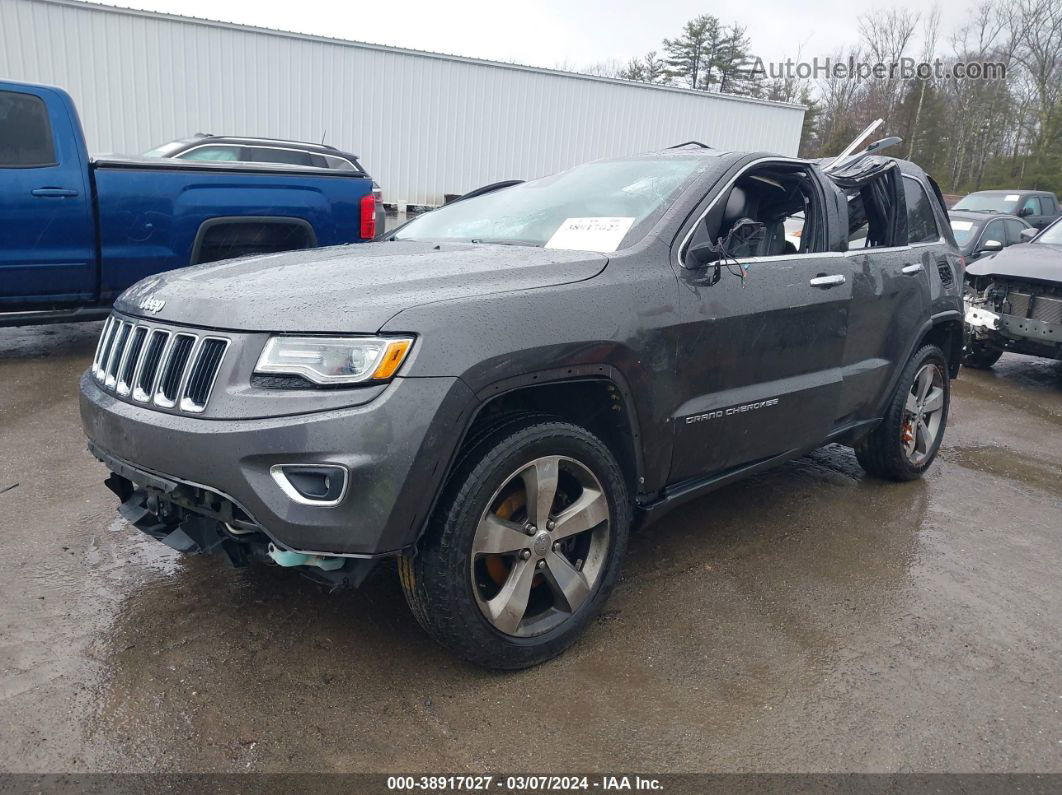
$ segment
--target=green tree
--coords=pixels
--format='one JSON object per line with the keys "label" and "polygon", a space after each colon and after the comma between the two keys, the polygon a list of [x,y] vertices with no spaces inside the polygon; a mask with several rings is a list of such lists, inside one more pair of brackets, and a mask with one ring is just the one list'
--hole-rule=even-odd
{"label": "green tree", "polygon": [[669,78],[666,64],[658,55],[656,51],[651,51],[641,58],[632,58],[624,68],[616,75],[623,79],[659,84],[668,82]]}
{"label": "green tree", "polygon": [[734,25],[727,28],[721,28],[718,44],[712,54],[712,67],[708,72],[709,83],[703,87],[711,90],[714,86],[721,93],[759,95],[764,87],[763,75],[758,75],[752,71],[751,43],[746,28]]}
{"label": "green tree", "polygon": [[665,61],[669,78],[694,89],[702,88],[705,81],[710,81],[715,49],[719,46],[721,35],[719,19],[710,15],[700,15],[685,24],[680,36],[674,39],[664,39]]}

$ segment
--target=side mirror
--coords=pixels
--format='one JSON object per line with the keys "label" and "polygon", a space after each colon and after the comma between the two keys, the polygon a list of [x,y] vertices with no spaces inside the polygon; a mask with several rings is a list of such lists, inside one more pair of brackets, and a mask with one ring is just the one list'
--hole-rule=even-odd
{"label": "side mirror", "polygon": [[1020,231],[1020,236],[1023,242],[1031,242],[1038,234],[1040,230],[1033,228],[1027,228]]}
{"label": "side mirror", "polygon": [[719,248],[714,244],[705,242],[696,245],[690,248],[688,252],[688,263],[687,267],[696,269],[706,267],[719,260],[721,256]]}
{"label": "side mirror", "polygon": [[1018,216],[1024,218],[1033,215],[1033,210],[1029,207],[1022,207],[1017,214]]}
{"label": "side mirror", "polygon": [[1003,250],[1004,246],[999,240],[988,240],[980,247],[979,252],[984,253],[998,252]]}

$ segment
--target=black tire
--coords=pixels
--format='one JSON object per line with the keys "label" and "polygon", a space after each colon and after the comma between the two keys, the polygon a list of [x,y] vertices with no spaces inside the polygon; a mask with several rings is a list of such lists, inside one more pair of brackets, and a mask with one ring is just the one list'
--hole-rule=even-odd
{"label": "black tire", "polygon": [[977,369],[987,369],[992,367],[999,359],[1003,353],[1002,349],[991,347],[981,342],[975,340],[969,343],[969,350],[964,353],[962,362],[965,366]]}
{"label": "black tire", "polygon": [[[453,653],[473,663],[493,669],[513,670],[529,667],[555,657],[571,645],[599,611],[614,586],[627,543],[632,510],[622,471],[608,447],[586,429],[557,419],[539,415],[507,418],[486,435],[471,442],[467,452],[461,456],[416,554],[399,559],[400,580],[412,612],[427,633]],[[566,617],[555,610],[552,619],[562,623],[540,634],[522,637],[500,631],[485,615],[476,591],[473,543],[482,518],[504,485],[513,483],[514,473],[544,457],[561,456],[576,462],[595,477],[608,504],[607,525],[597,524],[598,529],[607,527],[606,541],[601,545],[594,582],[583,602]],[[517,571],[515,563],[508,576]]]}
{"label": "black tire", "polygon": [[[894,394],[888,406],[882,421],[875,430],[855,447],[856,456],[861,466],[869,475],[895,481],[910,481],[921,477],[933,462],[939,449],[946,427],[950,404],[950,384],[947,361],[942,350],[937,345],[926,345],[914,353],[902,371]],[[909,456],[904,443],[905,433],[910,427],[907,402],[917,376],[926,364],[935,367],[939,375],[943,402],[936,433],[923,458],[915,463]]]}

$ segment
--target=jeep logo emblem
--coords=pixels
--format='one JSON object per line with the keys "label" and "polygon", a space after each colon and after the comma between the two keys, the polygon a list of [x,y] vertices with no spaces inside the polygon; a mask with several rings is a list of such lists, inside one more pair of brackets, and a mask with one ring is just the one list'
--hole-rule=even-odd
{"label": "jeep logo emblem", "polygon": [[156,298],[147,298],[140,301],[139,305],[139,309],[154,314],[162,310],[165,304],[164,300]]}

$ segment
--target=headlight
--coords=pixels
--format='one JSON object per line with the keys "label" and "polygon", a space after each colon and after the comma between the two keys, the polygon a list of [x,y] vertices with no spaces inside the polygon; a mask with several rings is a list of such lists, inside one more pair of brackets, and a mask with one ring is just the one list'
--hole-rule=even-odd
{"label": "headlight", "polygon": [[256,365],[255,373],[297,375],[321,385],[350,384],[382,381],[391,378],[402,364],[413,343],[412,338],[274,336],[269,339]]}

